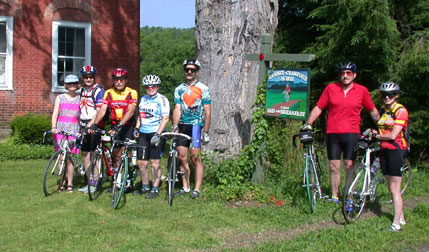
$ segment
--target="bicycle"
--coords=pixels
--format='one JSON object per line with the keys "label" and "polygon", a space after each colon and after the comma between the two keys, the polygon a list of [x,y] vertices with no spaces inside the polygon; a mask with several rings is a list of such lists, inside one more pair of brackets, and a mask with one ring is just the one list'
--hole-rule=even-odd
{"label": "bicycle", "polygon": [[[114,173],[113,174],[112,193],[111,198],[111,206],[115,209],[117,209],[125,190],[126,185],[127,187],[132,188],[134,179],[137,175],[138,171],[135,167],[137,166],[137,148],[141,148],[143,151],[143,157],[146,147],[138,144],[137,144],[135,140],[131,140],[127,139],[125,141],[112,139],[113,145],[121,145],[125,146],[120,158],[120,162],[118,167],[113,169]],[[128,155],[129,150],[132,152],[132,157],[130,159]],[[129,158],[131,161],[131,166],[129,160]]]}
{"label": "bicycle", "polygon": [[321,171],[319,161],[316,150],[316,148],[313,143],[314,142],[313,135],[322,132],[320,129],[316,131],[303,131],[293,136],[293,144],[296,148],[296,138],[299,137],[300,141],[304,146],[306,150],[304,154],[305,166],[303,174],[303,185],[306,189],[309,202],[310,209],[313,213],[316,209],[317,199],[327,198],[324,196],[322,196],[321,179],[320,179],[322,174]]}
{"label": "bicycle", "polygon": [[174,195],[175,182],[176,182],[178,173],[179,174],[183,174],[183,172],[177,170],[178,162],[178,152],[176,149],[177,144],[176,142],[178,137],[183,137],[192,142],[192,138],[185,134],[179,133],[167,132],[165,132],[160,134],[160,136],[166,139],[170,139],[172,140],[170,145],[168,162],[167,163],[167,167],[168,177],[167,175],[168,188],[167,192],[168,202],[169,206],[172,206]]}
{"label": "bicycle", "polygon": [[112,150],[108,148],[107,144],[111,142],[111,136],[106,136],[106,131],[99,129],[94,132],[94,134],[102,134],[101,138],[97,146],[95,151],[90,160],[90,165],[88,169],[87,179],[88,191],[89,200],[93,201],[102,193],[103,185],[107,180],[108,176],[113,176],[112,167],[112,156],[111,154]]}
{"label": "bicycle", "polygon": [[[377,185],[384,183],[384,178],[377,177],[377,174],[371,174],[371,164],[375,157],[375,153],[380,150],[379,142],[371,141],[367,136],[358,140],[358,142],[355,148],[358,155],[360,150],[364,152],[361,155],[360,162],[353,165],[347,176],[342,201],[342,209],[343,215],[347,223],[352,223],[359,219],[365,208],[368,198],[370,202],[375,202],[377,195]],[[406,158],[403,167],[401,168],[402,176],[401,194],[403,194],[410,185],[412,172],[410,162]]]}
{"label": "bicycle", "polygon": [[[43,191],[45,196],[49,196],[61,191],[61,188],[65,186],[66,172],[66,163],[67,157],[71,157],[72,164],[77,174],[83,176],[85,173],[85,171],[82,164],[81,159],[77,158],[77,155],[72,153],[70,149],[70,145],[75,145],[78,138],[72,134],[62,131],[58,133],[65,136],[59,144],[60,146],[60,150],[56,151],[50,158],[44,172],[43,181]],[[45,131],[44,134],[44,143],[48,142],[48,135],[52,133],[51,131]],[[75,139],[71,140],[70,137],[74,137]]]}

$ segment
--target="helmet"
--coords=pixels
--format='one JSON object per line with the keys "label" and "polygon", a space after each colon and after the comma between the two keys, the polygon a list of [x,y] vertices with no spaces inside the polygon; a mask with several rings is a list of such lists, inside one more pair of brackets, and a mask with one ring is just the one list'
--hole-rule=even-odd
{"label": "helmet", "polygon": [[356,72],[357,70],[357,66],[352,62],[343,62],[339,64],[338,63],[337,70],[338,68],[338,72],[345,70],[351,70],[352,72]]}
{"label": "helmet", "polygon": [[122,77],[124,78],[128,78],[128,71],[124,68],[117,68],[113,70],[112,74],[112,78],[114,77],[118,77],[118,78]]}
{"label": "helmet", "polygon": [[82,67],[80,71],[81,76],[86,75],[95,75],[97,71],[96,72],[96,68],[90,65],[85,65],[87,66]]}
{"label": "helmet", "polygon": [[389,82],[385,82],[379,86],[379,92],[391,93],[395,93],[396,94],[400,93],[400,86],[394,82],[388,81]]}
{"label": "helmet", "polygon": [[201,65],[199,61],[195,59],[189,58],[191,59],[186,59],[183,64],[183,68],[185,68],[187,64],[188,65],[194,65],[198,71],[199,70],[201,69]]}
{"label": "helmet", "polygon": [[146,75],[142,80],[143,87],[144,86],[149,85],[160,85],[161,83],[161,79],[156,75]]}

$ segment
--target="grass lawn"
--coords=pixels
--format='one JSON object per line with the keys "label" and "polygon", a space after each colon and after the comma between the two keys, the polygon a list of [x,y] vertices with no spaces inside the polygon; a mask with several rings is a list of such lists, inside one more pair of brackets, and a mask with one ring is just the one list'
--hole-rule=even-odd
{"label": "grass lawn", "polygon": [[47,160],[33,160],[31,161],[5,161],[0,166],[0,251],[206,251],[384,251],[426,251],[429,247],[429,238],[427,234],[429,223],[429,191],[429,172],[414,173],[414,183],[406,195],[406,199],[417,199],[411,208],[406,209],[405,213],[408,223],[401,233],[379,232],[380,228],[390,226],[392,216],[388,206],[377,216],[365,218],[352,225],[345,225],[338,206],[330,203],[321,203],[315,214],[309,213],[307,205],[291,205],[288,201],[282,206],[242,202],[238,204],[205,200],[204,191],[200,199],[192,200],[187,197],[176,198],[172,207],[168,206],[163,187],[159,198],[148,200],[141,196],[127,195],[125,204],[118,210],[110,208],[110,195],[104,193],[94,202],[89,201],[87,195],[76,192],[69,194],[64,192],[48,197],[44,196],[42,190],[42,177]]}

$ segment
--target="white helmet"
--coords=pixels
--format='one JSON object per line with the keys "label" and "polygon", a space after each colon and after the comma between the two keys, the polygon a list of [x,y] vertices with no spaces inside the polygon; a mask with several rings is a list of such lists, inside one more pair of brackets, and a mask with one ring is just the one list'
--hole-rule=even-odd
{"label": "white helmet", "polygon": [[146,75],[142,80],[142,82],[143,86],[150,85],[160,85],[161,83],[161,79],[156,75]]}
{"label": "white helmet", "polygon": [[400,93],[400,89],[399,85],[393,82],[389,81],[388,82],[382,83],[379,88],[379,92],[385,92],[398,93],[396,94]]}

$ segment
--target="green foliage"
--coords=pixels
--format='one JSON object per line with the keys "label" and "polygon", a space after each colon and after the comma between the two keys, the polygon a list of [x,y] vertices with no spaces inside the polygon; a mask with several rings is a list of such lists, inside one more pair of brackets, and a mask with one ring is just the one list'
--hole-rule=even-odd
{"label": "green foliage", "polygon": [[[182,64],[185,59],[190,58],[194,58],[196,53],[195,48],[196,44],[194,34],[195,30],[194,28],[186,29],[151,27],[143,27],[140,31],[141,51],[142,59],[140,72],[141,74],[141,79],[148,74],[154,74],[159,76],[162,81],[159,92],[167,97],[172,103],[173,99],[173,93],[176,86],[184,81],[183,69]],[[145,90],[141,90],[141,94],[145,92]]]}
{"label": "green foliage", "polygon": [[48,159],[52,155],[53,151],[53,147],[51,146],[40,145],[28,144],[15,144],[13,138],[10,138],[0,143],[0,161],[13,160],[20,160],[43,159]]}
{"label": "green foliage", "polygon": [[43,140],[43,133],[51,129],[51,117],[48,115],[38,115],[30,113],[23,116],[19,116],[14,118],[10,124],[12,131],[12,136],[14,136],[15,143],[20,144],[26,143],[31,144],[41,144]]}

